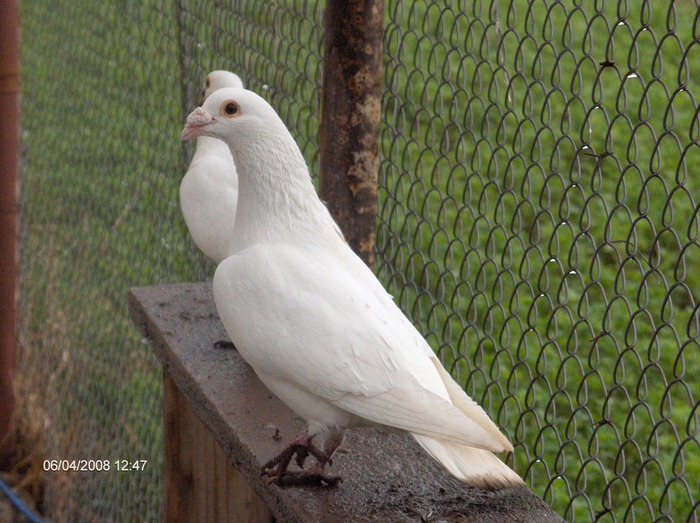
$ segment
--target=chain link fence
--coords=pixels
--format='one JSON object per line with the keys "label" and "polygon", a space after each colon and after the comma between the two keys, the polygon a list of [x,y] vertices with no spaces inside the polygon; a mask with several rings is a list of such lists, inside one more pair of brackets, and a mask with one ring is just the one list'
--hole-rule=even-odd
{"label": "chain link fence", "polygon": [[[512,464],[534,490],[570,522],[700,521],[698,406],[698,276],[700,224],[693,167],[700,164],[699,78],[695,66],[700,64],[700,7],[694,1],[577,1],[387,2],[378,238],[376,272],[467,392],[484,406],[517,446]],[[191,244],[179,212],[177,192],[190,152],[177,139],[184,116],[198,103],[201,80],[210,69],[229,68],[274,105],[298,142],[313,172],[317,172],[323,5],[304,1],[62,3],[22,2],[23,60],[23,168],[22,315],[19,394],[43,438],[41,459],[149,460],[142,472],[45,472],[44,509],[51,519],[88,521],[159,520],[161,497],[161,378],[158,366],[128,318],[126,295],[129,286],[210,279],[214,267]]]}
{"label": "chain link fence", "polygon": [[383,141],[380,275],[472,396],[480,400],[516,442],[515,467],[543,498],[570,521],[698,521],[698,422],[698,302],[698,225],[696,196],[700,187],[692,172],[700,159],[698,97],[698,6],[691,2],[511,2],[391,4],[386,34],[387,54]]}

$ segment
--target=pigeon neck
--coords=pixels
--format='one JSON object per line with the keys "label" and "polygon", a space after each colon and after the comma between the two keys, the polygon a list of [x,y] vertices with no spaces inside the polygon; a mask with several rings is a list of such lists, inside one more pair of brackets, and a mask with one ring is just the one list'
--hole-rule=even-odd
{"label": "pigeon neck", "polygon": [[256,140],[246,140],[245,147],[237,147],[232,150],[239,177],[239,196],[233,245],[233,251],[237,252],[253,244],[266,243],[307,243],[329,236],[336,238],[335,225],[327,209],[317,195],[304,159],[293,138],[285,128],[266,133],[256,135]]}
{"label": "pigeon neck", "polygon": [[228,147],[224,142],[219,139],[205,136],[201,136],[197,138],[195,150],[191,162],[193,162],[203,157],[211,154],[222,155],[228,154]]}

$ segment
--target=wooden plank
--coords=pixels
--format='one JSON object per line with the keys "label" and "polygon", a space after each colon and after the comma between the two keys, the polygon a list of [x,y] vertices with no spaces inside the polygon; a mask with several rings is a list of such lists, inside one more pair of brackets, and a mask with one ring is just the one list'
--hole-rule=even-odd
{"label": "wooden plank", "polygon": [[165,446],[164,474],[165,496],[164,522],[194,521],[203,522],[260,523],[271,523],[274,519],[266,506],[234,467],[229,457],[224,453],[207,428],[195,414],[173,380],[166,374],[164,378]]}
{"label": "wooden plank", "polygon": [[[213,455],[213,470],[214,482],[216,486],[215,494],[214,517],[216,521],[230,521],[229,510],[227,498],[229,494],[229,487],[230,483],[227,473],[228,470],[235,471],[233,467],[228,467],[229,460],[217,444],[212,445]],[[233,506],[232,511],[231,515],[233,515]],[[212,437],[212,444],[214,442]]]}
{"label": "wooden plank", "polygon": [[187,411],[183,409],[181,403],[186,403],[172,379],[165,373],[164,378],[164,481],[165,495],[164,518],[165,523],[179,521],[183,518],[192,520],[187,516],[192,516],[190,500],[194,499],[194,485],[191,467],[192,459],[190,454],[191,446],[189,440],[187,428],[188,420],[186,419]]}

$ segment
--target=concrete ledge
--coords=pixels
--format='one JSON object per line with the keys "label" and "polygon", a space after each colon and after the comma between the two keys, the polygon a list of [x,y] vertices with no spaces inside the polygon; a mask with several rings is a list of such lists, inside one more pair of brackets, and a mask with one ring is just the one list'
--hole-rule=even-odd
{"label": "concrete ledge", "polygon": [[[260,479],[260,467],[304,428],[305,424],[265,388],[235,350],[214,349],[212,343],[228,338],[218,318],[208,283],[157,286],[131,289],[129,298],[132,317],[162,363],[166,381],[166,464],[166,489],[175,489],[179,492],[166,492],[166,518],[199,514],[198,519],[222,520],[249,521],[320,522],[378,521],[397,522],[556,522],[563,521],[541,499],[525,488],[488,492],[469,487],[454,479],[422,451],[409,435],[387,430],[364,429],[348,431],[345,441],[335,454],[329,472],[345,478],[338,488],[280,488]],[[184,420],[192,411],[208,435],[182,435],[182,431],[195,426],[197,422],[177,421],[181,414]],[[203,458],[192,458],[191,446],[210,437],[214,443],[202,451]],[[173,464],[184,454],[188,454],[192,470],[183,471]],[[221,467],[222,456],[227,456],[233,471],[209,471],[212,466]],[[236,477],[255,494],[237,493]],[[228,498],[237,496],[244,500],[238,506]],[[229,506],[216,513],[211,504]],[[251,514],[242,515],[240,507],[248,507]],[[185,496],[182,489],[188,489],[194,494]],[[259,507],[262,503],[270,513]]]}

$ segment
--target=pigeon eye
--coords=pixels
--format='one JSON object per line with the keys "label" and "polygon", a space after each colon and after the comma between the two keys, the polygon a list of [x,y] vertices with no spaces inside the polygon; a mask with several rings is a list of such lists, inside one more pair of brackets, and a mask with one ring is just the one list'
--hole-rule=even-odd
{"label": "pigeon eye", "polygon": [[205,81],[205,87],[208,88],[210,87],[210,80],[208,76]]}
{"label": "pigeon eye", "polygon": [[239,110],[239,106],[234,102],[230,101],[231,102],[226,102],[223,106],[223,112],[225,116],[230,117],[236,116]]}

